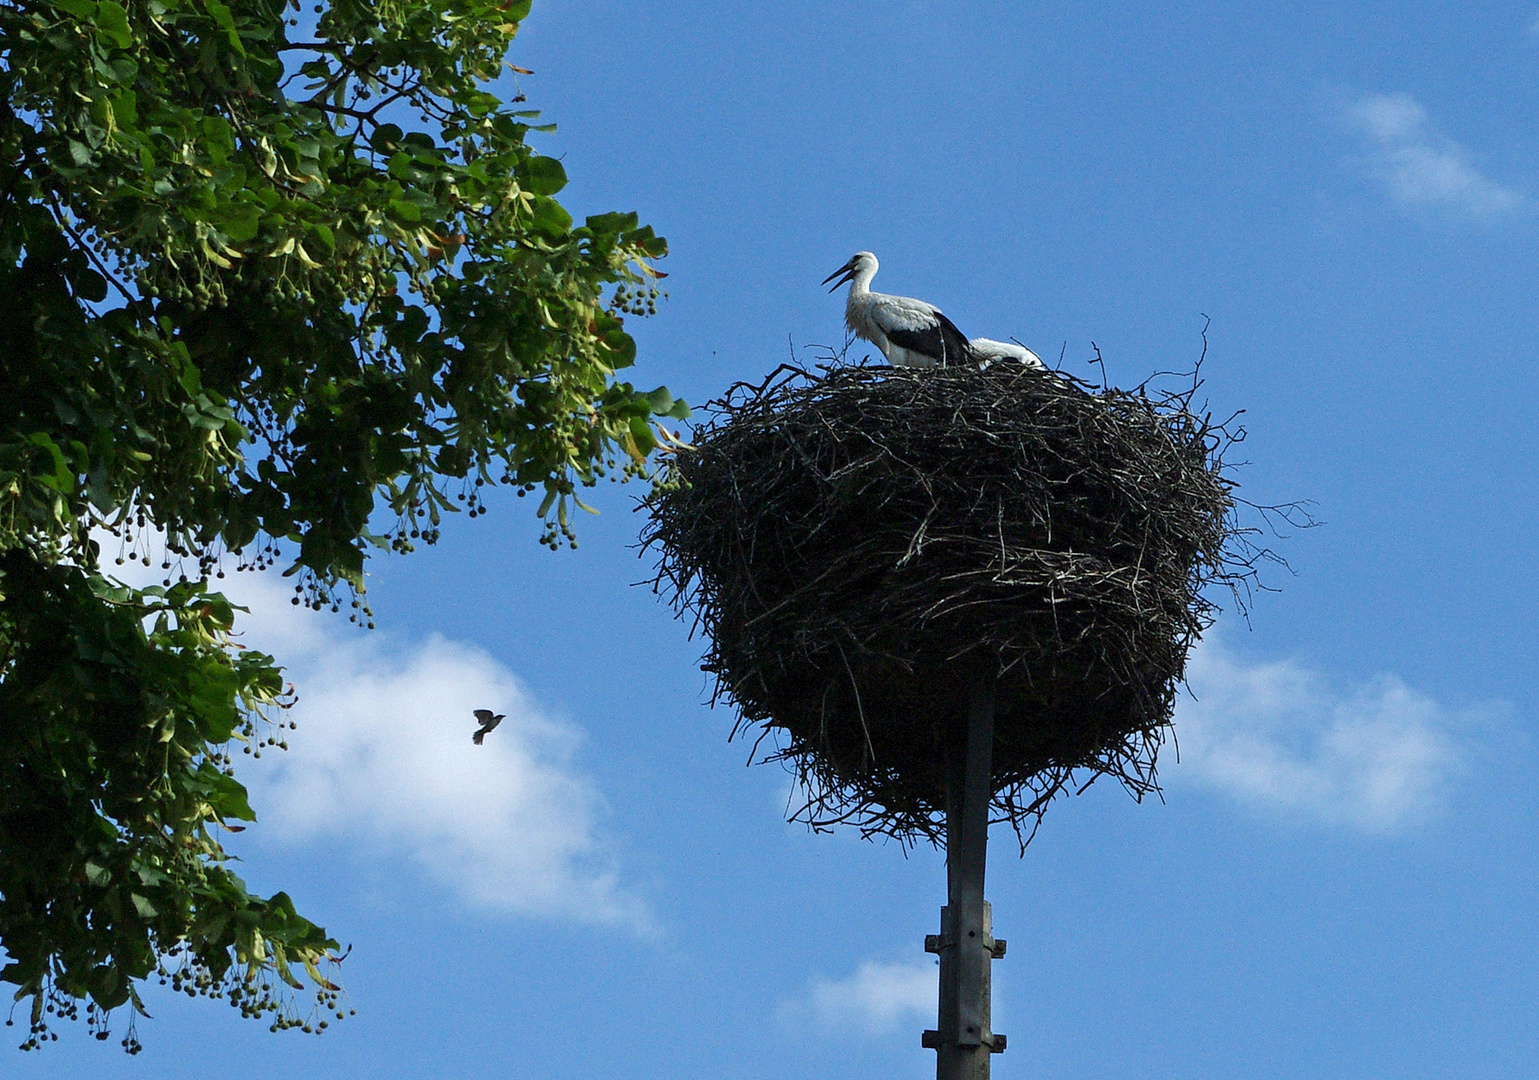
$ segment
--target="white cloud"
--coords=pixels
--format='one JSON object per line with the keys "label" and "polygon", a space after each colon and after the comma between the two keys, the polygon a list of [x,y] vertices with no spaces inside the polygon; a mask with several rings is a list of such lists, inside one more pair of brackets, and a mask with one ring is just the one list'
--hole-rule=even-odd
{"label": "white cloud", "polygon": [[1436,130],[1424,108],[1408,94],[1364,94],[1341,104],[1341,118],[1365,141],[1368,169],[1383,183],[1392,200],[1406,208],[1453,212],[1479,221],[1507,216],[1526,208],[1525,196],[1484,176],[1474,164],[1470,152]]}
{"label": "white cloud", "polygon": [[1472,717],[1456,714],[1389,674],[1344,690],[1292,660],[1247,666],[1211,639],[1196,647],[1187,668],[1192,694],[1177,705],[1175,725],[1180,762],[1161,769],[1162,780],[1208,786],[1262,810],[1370,830],[1395,830],[1434,814],[1452,781],[1466,766]]}
{"label": "white cloud", "polygon": [[855,973],[842,980],[816,979],[811,980],[806,998],[781,1006],[782,1019],[796,1021],[809,1014],[826,1029],[841,1031],[858,1030],[868,1035],[879,1035],[896,1031],[907,1021],[933,1021],[937,1007],[938,970],[935,964],[866,962],[861,964]]}
{"label": "white cloud", "polygon": [[[414,644],[394,643],[384,632],[358,633],[337,616],[295,607],[283,585],[268,575],[240,574],[214,584],[251,613],[237,613],[236,628],[244,645],[274,654],[297,689],[299,703],[282,717],[299,723],[287,736],[291,749],[241,761],[238,776],[249,787],[263,842],[296,845],[323,841],[378,858],[407,860],[471,904],[515,914],[621,925],[646,934],[654,928],[648,906],[621,885],[615,859],[602,838],[603,800],[595,785],[573,762],[583,737],[579,727],[549,717],[508,669],[482,650],[436,636]],[[480,747],[471,742],[476,707],[507,715]],[[109,565],[108,569],[139,585],[158,584],[164,572]]]}

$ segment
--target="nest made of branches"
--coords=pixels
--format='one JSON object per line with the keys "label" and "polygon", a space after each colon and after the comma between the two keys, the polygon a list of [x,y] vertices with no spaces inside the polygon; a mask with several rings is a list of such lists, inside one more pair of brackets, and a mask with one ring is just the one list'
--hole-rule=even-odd
{"label": "nest made of branches", "polygon": [[1013,364],[926,370],[839,365],[816,373],[784,367],[762,385],[739,384],[713,405],[671,467],[674,483],[653,494],[643,540],[659,558],[654,586],[695,618],[709,645],[702,667],[740,715],[734,733],[759,726],[779,734],[772,757],[790,764],[806,797],[793,815],[817,827],[849,821],[867,833],[936,840],[942,832],[945,769],[966,710],[966,674],[980,663],[998,667],[993,807],[1026,841],[1055,793],[1110,773],[1138,797],[1156,789],[1155,759],[1169,724],[1188,649],[1213,619],[1210,585],[1241,583],[1252,576],[1257,550],[1242,542],[1222,452],[1235,439],[1228,427],[1191,411],[1197,379],[1182,393],[1090,389],[1070,379]]}

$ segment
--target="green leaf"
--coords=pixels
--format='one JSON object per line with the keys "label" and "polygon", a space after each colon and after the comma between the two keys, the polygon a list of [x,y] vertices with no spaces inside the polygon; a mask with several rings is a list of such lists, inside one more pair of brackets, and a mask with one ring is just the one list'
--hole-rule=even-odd
{"label": "green leaf", "polygon": [[652,414],[679,420],[687,419],[691,414],[691,408],[681,399],[675,399],[665,387],[660,387],[643,396]]}
{"label": "green leaf", "polygon": [[652,414],[667,415],[674,408],[675,400],[666,387],[660,387],[643,396]]}
{"label": "green leaf", "polygon": [[375,149],[381,151],[391,150],[401,140],[403,133],[402,129],[397,125],[392,123],[384,123],[377,126],[369,137],[370,145]]}
{"label": "green leaf", "polygon": [[531,226],[536,230],[549,236],[556,237],[564,235],[572,224],[573,220],[570,214],[555,200],[547,198],[535,199],[531,219]]}
{"label": "green leaf", "polygon": [[549,157],[531,155],[524,163],[519,175],[522,186],[535,195],[554,195],[566,186],[567,178],[564,168],[559,160]]}
{"label": "green leaf", "polygon": [[120,49],[129,49],[133,43],[133,36],[129,25],[126,9],[114,0],[101,0],[96,6],[96,25],[99,32]]}
{"label": "green leaf", "polygon": [[137,96],[133,90],[125,87],[110,100],[115,123],[121,129],[132,129],[137,123]]}
{"label": "green leaf", "polygon": [[224,205],[217,225],[230,241],[237,244],[245,243],[255,239],[258,234],[262,215],[260,207],[252,203],[240,202]]}
{"label": "green leaf", "polygon": [[598,236],[615,236],[637,228],[638,218],[634,212],[628,213],[613,212],[599,215],[589,215],[584,224]]}
{"label": "green leaf", "polygon": [[98,4],[93,0],[51,0],[52,6],[76,17],[83,20],[92,20],[96,19]]}
{"label": "green leaf", "polygon": [[241,56],[246,56],[245,46],[237,30],[230,7],[218,0],[202,0],[204,7],[219,26],[225,32],[232,49]]}
{"label": "green leaf", "polygon": [[256,821],[256,814],[249,804],[248,794],[244,786],[234,779],[219,772],[206,764],[198,773],[208,783],[207,796],[208,803],[218,817],[223,820]]}
{"label": "green leaf", "polygon": [[48,474],[35,474],[38,480],[61,492],[68,492],[73,489],[75,476],[61,449],[46,432],[34,432],[26,437],[26,442],[42,449],[49,455],[52,472]]}
{"label": "green leaf", "polygon": [[91,973],[89,980],[89,993],[91,998],[101,1009],[109,1011],[127,1002],[130,996],[127,979],[118,964],[104,964],[95,968]]}
{"label": "green leaf", "polygon": [[604,332],[600,339],[605,349],[611,353],[610,366],[617,369],[630,366],[636,358],[636,345],[634,339],[622,329],[614,328]]}
{"label": "green leaf", "polygon": [[94,270],[86,269],[76,273],[73,277],[76,293],[83,299],[89,302],[99,302],[105,299],[108,293],[108,287],[106,279]]}
{"label": "green leaf", "polygon": [[644,457],[657,447],[657,437],[646,419],[639,417],[632,417],[629,422],[629,430],[640,452]]}

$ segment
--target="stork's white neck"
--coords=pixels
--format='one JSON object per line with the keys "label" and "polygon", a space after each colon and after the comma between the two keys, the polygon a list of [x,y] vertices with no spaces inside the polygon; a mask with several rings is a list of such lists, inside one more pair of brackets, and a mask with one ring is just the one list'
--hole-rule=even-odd
{"label": "stork's white neck", "polygon": [[875,259],[871,258],[860,262],[854,270],[850,283],[849,296],[854,297],[869,293],[869,286],[877,271],[879,265]]}

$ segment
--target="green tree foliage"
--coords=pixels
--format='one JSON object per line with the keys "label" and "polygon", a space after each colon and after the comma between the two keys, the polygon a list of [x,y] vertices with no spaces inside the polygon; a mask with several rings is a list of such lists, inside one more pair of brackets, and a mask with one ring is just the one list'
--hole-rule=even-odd
{"label": "green tree foliage", "polygon": [[[114,1007],[141,1009],[138,986],[153,976],[285,1026],[323,1027],[337,991],[321,972],[337,945],[282,895],[254,896],[232,872],[218,833],[253,818],[229,751],[281,744],[286,700],[275,660],[234,644],[232,606],[208,584],[225,559],[262,570],[281,558],[296,581],[295,603],[369,616],[359,597],[366,552],[434,541],[447,511],[482,512],[481,485],[495,482],[543,495],[544,543],[575,542],[567,515],[582,485],[646,472],[647,457],[667,435],[653,418],[688,413],[663,389],[644,394],[616,376],[636,355],[623,316],[652,311],[663,241],[631,214],[601,214],[578,225],[554,197],[566,182],[562,165],[525,144],[535,114],[511,109],[490,92],[529,0],[340,0],[303,16],[274,0],[0,0],[0,756],[0,940],[10,961],[0,974],[30,1007],[29,1048],[50,1037],[49,1017],[86,1015],[100,1038]],[[96,539],[112,533],[108,554],[163,555],[166,587],[133,590],[108,577]],[[315,992],[318,1006],[301,1017],[286,986]]]}

